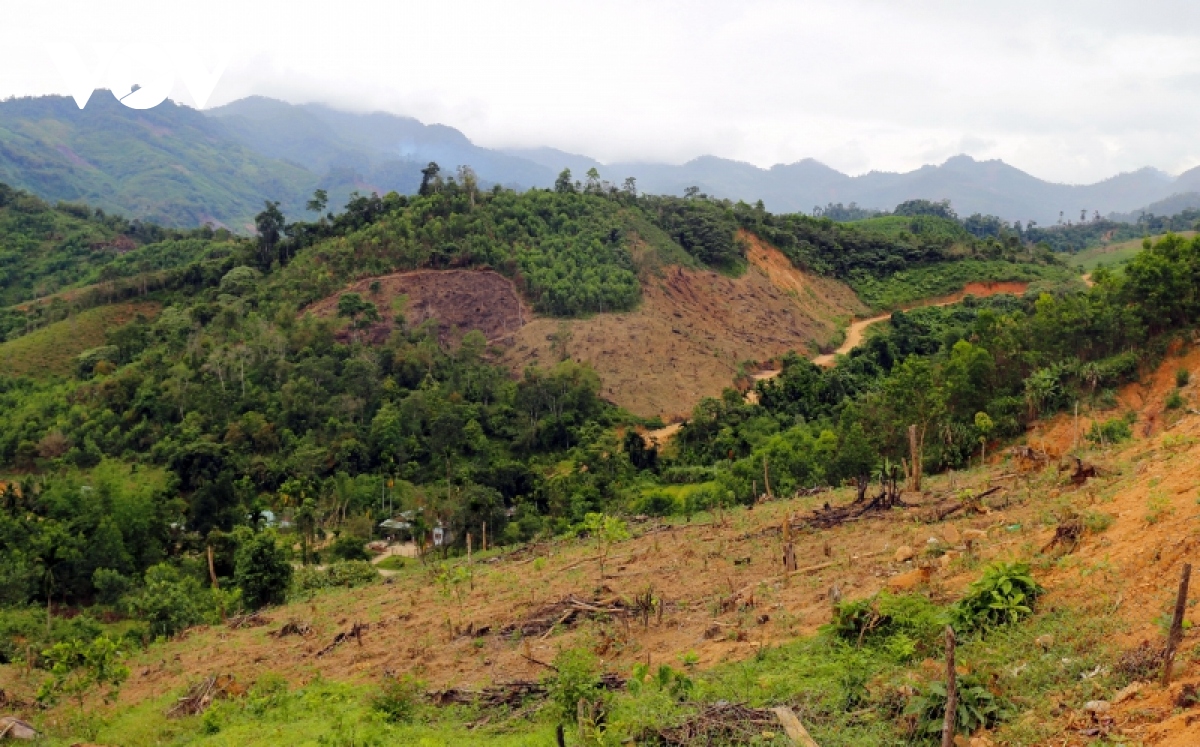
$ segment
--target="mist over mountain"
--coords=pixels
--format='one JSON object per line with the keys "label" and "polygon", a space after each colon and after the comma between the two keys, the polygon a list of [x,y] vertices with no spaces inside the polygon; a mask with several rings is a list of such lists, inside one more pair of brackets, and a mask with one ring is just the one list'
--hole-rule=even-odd
{"label": "mist over mountain", "polygon": [[764,168],[714,156],[702,156],[680,165],[638,162],[604,164],[592,158],[547,147],[499,149],[480,147],[453,127],[380,112],[365,114],[340,111],[321,104],[295,105],[257,95],[202,112],[169,101],[151,110],[131,110],[101,90],[82,111],[67,97],[22,98],[0,102],[0,180],[52,200],[79,201],[142,218],[183,226],[210,222],[245,231],[265,200],[277,200],[287,215],[302,216],[305,198],[317,187],[329,191],[331,205],[342,205],[351,193],[416,192],[423,169],[432,160],[449,176],[459,165],[470,165],[485,186],[497,184],[518,189],[549,187],[564,167],[580,180],[591,167],[617,185],[631,175],[643,193],[679,194],[692,185],[711,196],[762,203],[774,212],[809,212],[832,201],[885,211],[908,199],[950,200],[959,215],[979,213],[1043,225],[1099,214],[1132,221],[1142,212],[1167,213],[1200,204],[1200,167],[1175,177],[1149,167],[1084,186],[1047,182],[998,160],[978,161],[964,154],[905,173],[872,172],[852,177],[811,159]]}

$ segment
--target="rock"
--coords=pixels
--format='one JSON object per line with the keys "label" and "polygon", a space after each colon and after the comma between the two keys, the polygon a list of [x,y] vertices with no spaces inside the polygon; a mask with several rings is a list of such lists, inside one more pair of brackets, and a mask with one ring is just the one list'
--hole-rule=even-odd
{"label": "rock", "polygon": [[1096,700],[1092,701],[1088,701],[1084,706],[1084,711],[1096,715],[1103,714],[1109,711],[1111,707],[1109,702],[1101,700]]}
{"label": "rock", "polygon": [[887,581],[888,588],[893,591],[908,591],[928,581],[932,573],[932,568],[918,568],[898,575],[891,578]]}
{"label": "rock", "polygon": [[1117,693],[1112,700],[1112,704],[1119,704],[1133,697],[1144,688],[1145,683],[1136,681],[1131,683]]}
{"label": "rock", "polygon": [[990,739],[985,736],[981,736],[977,737],[973,737],[969,743],[969,747],[994,747],[994,743]]}
{"label": "rock", "polygon": [[1035,644],[1045,651],[1054,645],[1054,635],[1046,634],[1037,637],[1035,640]]}
{"label": "rock", "polygon": [[938,562],[942,569],[947,568],[954,559],[956,553],[948,552],[938,558]]}
{"label": "rock", "polygon": [[987,538],[988,534],[985,530],[973,529],[966,529],[962,531],[962,537],[967,540],[979,541]]}
{"label": "rock", "polygon": [[0,718],[0,734],[3,738],[25,740],[33,740],[38,737],[38,733],[31,725],[24,721],[13,716]]}
{"label": "rock", "polygon": [[958,528],[953,525],[947,525],[943,530],[942,535],[947,544],[956,545],[961,544],[962,536]]}
{"label": "rock", "polygon": [[912,547],[905,545],[898,548],[894,556],[894,561],[898,563],[909,561],[915,556],[915,552]]}

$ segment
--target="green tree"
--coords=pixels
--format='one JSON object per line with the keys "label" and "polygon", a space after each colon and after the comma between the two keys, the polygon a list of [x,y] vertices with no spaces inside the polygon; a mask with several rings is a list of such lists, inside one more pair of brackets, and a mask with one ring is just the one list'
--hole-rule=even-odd
{"label": "green tree", "polygon": [[292,568],[273,530],[266,530],[244,538],[239,545],[235,557],[235,582],[241,590],[246,604],[252,608],[284,603],[292,575]]}
{"label": "green tree", "polygon": [[280,202],[266,201],[264,210],[255,216],[255,224],[257,232],[258,258],[260,267],[264,270],[268,270],[277,257],[276,249],[280,242],[285,223],[285,217],[279,209]]}
{"label": "green tree", "polygon": [[595,512],[586,514],[581,527],[596,541],[599,554],[600,578],[602,583],[605,576],[604,567],[607,556],[613,544],[631,537],[625,522],[618,517]]}
{"label": "green tree", "polygon": [[572,193],[576,191],[572,179],[572,175],[569,168],[564,168],[557,177],[554,184],[554,188],[555,192],[562,194]]}
{"label": "green tree", "polygon": [[440,168],[436,162],[430,162],[427,167],[421,170],[422,178],[418,192],[419,196],[427,196],[439,191],[441,187]]}

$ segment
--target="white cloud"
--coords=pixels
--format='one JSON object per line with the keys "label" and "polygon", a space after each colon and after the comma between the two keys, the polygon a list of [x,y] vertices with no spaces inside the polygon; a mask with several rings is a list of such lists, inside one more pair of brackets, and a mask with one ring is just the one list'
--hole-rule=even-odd
{"label": "white cloud", "polygon": [[[69,92],[46,52],[50,41],[122,45],[151,40],[208,54],[210,63],[227,52],[230,61],[208,104],[213,105],[254,93],[362,110],[381,109],[458,127],[482,146],[549,145],[606,160],[657,160],[677,162],[708,153],[766,165],[814,157],[847,171],[907,169],[960,152],[1002,159],[1044,178],[1083,183],[1150,164],[1174,173],[1200,163],[1193,136],[1200,119],[1189,99],[1200,87],[1200,7],[1181,2],[989,2],[848,0],[711,2],[534,0],[349,3],[48,3],[9,0],[0,39],[0,96]],[[190,102],[186,89],[177,83],[173,97]]]}

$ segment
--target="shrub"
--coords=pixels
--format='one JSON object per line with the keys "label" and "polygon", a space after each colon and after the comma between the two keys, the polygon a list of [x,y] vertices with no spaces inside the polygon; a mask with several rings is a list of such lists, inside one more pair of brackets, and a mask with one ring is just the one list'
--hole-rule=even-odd
{"label": "shrub", "polygon": [[948,621],[946,613],[921,594],[894,595],[885,590],[870,598],[840,604],[836,607],[831,630],[835,636],[852,644],[876,646],[900,660],[907,660],[921,651],[927,651],[936,645],[941,630]]}
{"label": "shrub", "polygon": [[76,639],[61,642],[42,652],[43,658],[50,664],[51,678],[44,682],[38,694],[38,701],[52,705],[61,695],[74,696],[82,712],[84,694],[94,686],[108,685],[111,689],[105,700],[129,676],[129,669],[120,663],[122,655],[114,642],[105,635],[86,642]]}
{"label": "shrub", "polygon": [[572,723],[576,721],[578,712],[578,704],[582,700],[589,704],[603,706],[607,701],[607,693],[601,686],[599,674],[599,660],[587,649],[567,649],[558,654],[554,659],[555,673],[547,682],[548,692],[560,720],[565,723]]}
{"label": "shrub", "polygon": [[1188,369],[1184,368],[1181,368],[1176,371],[1175,380],[1176,387],[1181,388],[1187,386],[1190,380],[1190,373]]}
{"label": "shrub", "polygon": [[634,504],[634,513],[658,517],[669,516],[675,513],[679,507],[678,502],[670,494],[660,491],[654,491],[640,497]]}
{"label": "shrub", "polygon": [[999,562],[987,568],[981,578],[971,584],[966,595],[955,606],[953,612],[955,627],[963,631],[981,630],[989,627],[1013,623],[1032,613],[1032,606],[1044,590],[1030,574],[1028,563],[1019,562],[1011,563]]}
{"label": "shrub", "polygon": [[1178,389],[1174,389],[1167,396],[1164,403],[1165,409],[1172,410],[1183,408],[1185,401]]}
{"label": "shrub", "polygon": [[186,628],[204,621],[211,605],[205,590],[196,578],[184,575],[175,567],[167,563],[161,563],[149,568],[145,574],[145,585],[138,594],[126,597],[125,601],[130,611],[148,622],[151,636],[171,636]]}
{"label": "shrub", "polygon": [[380,691],[371,701],[372,709],[379,713],[390,723],[412,723],[418,707],[421,694],[424,690],[425,684],[409,675],[398,677],[386,674]]}
{"label": "shrub", "polygon": [[293,594],[303,594],[326,588],[337,587],[356,587],[373,583],[380,578],[378,571],[371,563],[364,561],[344,561],[331,564],[323,569],[306,567],[294,572],[291,590]]}
{"label": "shrub", "polygon": [[279,604],[285,601],[288,588],[292,578],[293,571],[284,551],[280,546],[273,531],[268,530],[246,538],[241,543],[235,555],[235,581],[248,605],[255,608],[271,604]]}
{"label": "shrub", "polygon": [[1131,424],[1126,417],[1108,419],[1102,423],[1094,423],[1087,435],[1087,439],[1093,443],[1102,445],[1119,443],[1129,440],[1132,436]]}
{"label": "shrub", "polygon": [[364,561],[369,560],[370,556],[366,549],[364,541],[359,537],[343,534],[336,539],[329,547],[329,552],[332,557],[338,560],[349,561]]}
{"label": "shrub", "polygon": [[[971,675],[962,675],[957,678],[957,702],[955,726],[958,733],[968,735],[981,728],[990,728],[1007,716],[1008,709],[1005,703],[992,694],[978,677]],[[914,737],[921,743],[939,740],[943,725],[947,703],[946,684],[940,680],[926,684],[911,701],[904,714],[916,718]]]}

